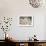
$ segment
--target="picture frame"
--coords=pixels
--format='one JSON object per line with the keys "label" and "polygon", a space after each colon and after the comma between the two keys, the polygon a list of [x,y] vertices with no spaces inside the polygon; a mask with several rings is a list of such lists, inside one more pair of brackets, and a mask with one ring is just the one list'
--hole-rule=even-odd
{"label": "picture frame", "polygon": [[33,16],[19,16],[19,21],[18,22],[19,26],[33,26]]}

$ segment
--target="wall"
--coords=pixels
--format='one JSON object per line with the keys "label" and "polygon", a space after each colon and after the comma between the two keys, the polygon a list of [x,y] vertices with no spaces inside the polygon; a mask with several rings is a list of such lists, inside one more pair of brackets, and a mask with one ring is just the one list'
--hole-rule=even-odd
{"label": "wall", "polygon": [[[37,37],[39,40],[43,40],[44,39],[44,16],[34,16],[33,24],[34,23],[32,27],[22,27],[17,24],[17,20],[15,21],[15,18],[14,18],[14,21],[13,21],[14,23],[13,23],[11,31],[10,31],[12,35],[16,37],[16,39],[19,39],[19,40],[26,40],[29,39],[29,37],[31,37],[35,34],[37,35]],[[16,18],[17,18],[17,17]],[[14,21],[15,21],[15,22]]]}
{"label": "wall", "polygon": [[[37,39],[42,40],[44,39],[44,25],[45,23],[44,18],[46,17],[42,16],[33,16],[33,26],[31,27],[32,26],[27,27],[29,26],[25,27],[22,26],[22,28],[19,24],[18,26],[18,16],[14,16],[12,21],[12,25],[9,32],[8,30],[8,33],[11,33],[9,34],[16,38],[16,40],[25,40],[29,39],[29,36],[31,38],[35,33],[37,35]],[[0,39],[3,39],[5,37],[0,36]],[[0,28],[0,32],[2,32],[3,34],[4,36],[4,34],[2,30]],[[2,18],[3,18],[3,17],[2,16]],[[2,33],[0,33],[0,34],[1,34]]]}
{"label": "wall", "polygon": [[45,19],[44,30],[44,39],[46,39],[46,17],[45,15]]}
{"label": "wall", "polygon": [[3,16],[16,16],[21,14],[25,14],[38,15],[45,15],[46,13],[46,8],[34,8],[29,5],[29,1],[27,0],[0,0],[0,15]]}
{"label": "wall", "polygon": [[[45,23],[44,19],[45,21],[45,16],[42,15],[46,15],[46,9],[44,8],[32,8],[29,4],[28,0],[0,0],[0,16],[7,16],[5,17],[9,16],[7,17],[13,17],[13,21],[12,25],[11,29],[12,28],[9,32],[10,33],[14,36],[16,37],[16,39],[22,40],[26,40],[30,37],[31,37],[35,34],[36,34],[38,39],[41,40],[46,39],[44,37],[44,33],[45,27],[44,29],[45,25],[44,27]],[[20,15],[29,15],[34,16],[34,20],[32,21],[34,21],[34,25],[31,27],[22,27],[18,26],[17,22],[18,23],[17,19],[18,21],[18,18],[16,18]],[[0,38],[1,39],[2,39],[2,35]]]}

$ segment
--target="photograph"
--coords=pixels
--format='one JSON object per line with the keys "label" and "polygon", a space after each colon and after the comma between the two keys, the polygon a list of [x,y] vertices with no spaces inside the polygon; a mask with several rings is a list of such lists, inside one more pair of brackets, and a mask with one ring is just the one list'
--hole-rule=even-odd
{"label": "photograph", "polygon": [[33,17],[31,16],[20,16],[19,19],[19,25],[22,26],[32,26],[33,24]]}

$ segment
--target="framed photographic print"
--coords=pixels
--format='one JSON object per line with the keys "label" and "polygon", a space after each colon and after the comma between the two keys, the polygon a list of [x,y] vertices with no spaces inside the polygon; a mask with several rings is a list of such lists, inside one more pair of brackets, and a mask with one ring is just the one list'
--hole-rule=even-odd
{"label": "framed photographic print", "polygon": [[19,25],[22,26],[33,26],[33,16],[19,16]]}

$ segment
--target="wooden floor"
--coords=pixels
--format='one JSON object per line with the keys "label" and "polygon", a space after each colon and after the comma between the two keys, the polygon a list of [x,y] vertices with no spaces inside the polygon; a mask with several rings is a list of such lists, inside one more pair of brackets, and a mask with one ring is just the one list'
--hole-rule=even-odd
{"label": "wooden floor", "polygon": [[7,44],[4,42],[0,42],[0,46],[17,46],[15,45]]}
{"label": "wooden floor", "polygon": [[17,46],[13,44],[8,44],[5,40],[0,40],[0,46]]}
{"label": "wooden floor", "polygon": [[46,41],[35,41],[29,42],[25,41],[27,42],[21,42],[23,41],[19,42],[21,41],[18,42],[18,41],[14,43],[13,41],[13,43],[9,41],[10,42],[3,40],[1,41],[0,39],[0,46],[22,46],[20,44],[25,44],[23,46],[46,46]]}

